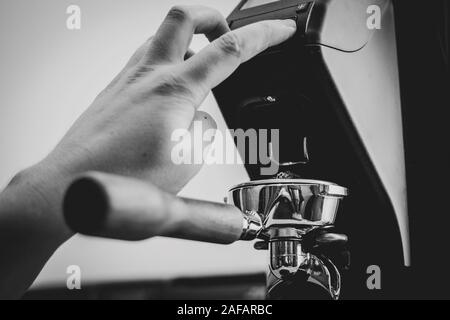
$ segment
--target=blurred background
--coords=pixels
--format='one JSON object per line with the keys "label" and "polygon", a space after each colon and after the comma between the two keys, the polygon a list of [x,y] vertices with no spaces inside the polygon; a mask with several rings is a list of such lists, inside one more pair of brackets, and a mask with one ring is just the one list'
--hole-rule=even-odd
{"label": "blurred background", "polygon": [[[0,190],[8,183],[15,173],[39,161],[54,147],[71,125],[122,68],[137,48],[156,31],[170,7],[176,4],[201,4],[216,8],[226,16],[239,1],[209,0],[71,0],[42,0],[38,1],[16,0],[0,0],[0,163]],[[130,243],[75,236],[57,251],[34,283],[33,288],[66,287],[66,268],[71,265],[81,266],[83,285],[122,281],[146,281],[184,277],[257,274],[265,270],[265,252],[256,252],[249,243],[222,246],[159,238],[137,243]],[[230,187],[248,179],[243,166],[211,165],[204,168],[201,172],[182,192],[183,196],[221,202]],[[66,23],[68,16],[66,10],[69,5],[78,5],[81,9],[81,30],[67,30]],[[201,109],[212,114],[221,130],[225,130],[226,126],[213,97],[209,96]],[[196,36],[191,46],[196,52],[208,43],[204,36]]]}

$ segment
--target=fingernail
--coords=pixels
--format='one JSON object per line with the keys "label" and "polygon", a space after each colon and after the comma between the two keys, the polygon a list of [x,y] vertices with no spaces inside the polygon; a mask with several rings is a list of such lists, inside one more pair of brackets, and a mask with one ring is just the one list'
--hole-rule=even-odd
{"label": "fingernail", "polygon": [[297,27],[297,26],[296,22],[292,19],[288,19],[284,20],[281,20],[282,23],[288,27],[290,27],[296,29]]}

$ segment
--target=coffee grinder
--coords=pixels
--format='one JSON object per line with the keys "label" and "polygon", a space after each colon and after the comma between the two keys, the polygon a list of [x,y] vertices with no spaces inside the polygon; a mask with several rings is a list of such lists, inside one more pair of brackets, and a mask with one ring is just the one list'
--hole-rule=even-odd
{"label": "coffee grinder", "polygon": [[[277,0],[242,0],[228,18],[230,28],[235,29],[258,21],[272,19],[294,19],[297,24],[297,34],[286,43],[270,49],[244,64],[227,80],[214,90],[215,97],[230,129],[258,129],[279,130],[278,156],[271,159],[279,168],[278,172],[269,176],[263,173],[264,164],[245,163],[251,181],[232,188],[227,201],[238,207],[247,217],[250,237],[259,237],[255,248],[269,250],[267,286],[268,299],[351,298],[369,298],[377,294],[366,287],[366,269],[374,264],[393,275],[410,264],[408,219],[403,131],[393,7],[390,0]],[[249,150],[239,150],[244,159]],[[351,252],[352,264],[347,272],[350,262],[348,251]],[[343,199],[344,208],[338,209]],[[333,230],[336,222],[339,232]]]}

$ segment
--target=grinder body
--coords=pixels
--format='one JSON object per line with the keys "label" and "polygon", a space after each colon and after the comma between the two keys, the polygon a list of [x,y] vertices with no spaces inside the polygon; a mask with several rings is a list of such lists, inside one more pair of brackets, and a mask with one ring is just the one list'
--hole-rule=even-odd
{"label": "grinder body", "polygon": [[[233,75],[214,90],[215,97],[230,129],[278,129],[280,134],[278,162],[281,172],[287,172],[300,178],[331,181],[348,188],[351,192],[336,222],[338,229],[349,236],[352,255],[352,269],[343,274],[342,298],[372,298],[378,293],[367,289],[367,267],[378,265],[390,279],[396,279],[410,262],[406,182],[401,108],[393,8],[390,0],[367,1],[363,0],[281,0],[257,6],[250,6],[243,0],[227,19],[232,30],[258,21],[270,19],[295,19],[298,26],[297,34],[286,43],[270,49],[241,66]],[[251,181],[272,178],[262,175],[261,168],[265,165],[245,163]],[[371,29],[368,23],[374,5],[380,9],[381,29]],[[398,294],[394,280],[383,288],[383,297]]]}

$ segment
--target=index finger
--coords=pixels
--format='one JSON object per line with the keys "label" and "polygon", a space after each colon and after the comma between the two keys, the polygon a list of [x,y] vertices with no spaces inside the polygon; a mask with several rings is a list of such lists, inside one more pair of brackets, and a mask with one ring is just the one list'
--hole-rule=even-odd
{"label": "index finger", "polygon": [[202,86],[206,90],[205,94],[229,77],[241,64],[247,61],[268,48],[279,44],[285,41],[295,34],[296,30],[296,21],[290,20],[273,20],[258,22],[224,34],[188,60],[184,62],[184,76],[189,80]]}
{"label": "index finger", "polygon": [[159,61],[166,62],[181,62],[189,48],[193,35],[201,33],[205,34],[210,41],[212,41],[230,30],[224,17],[217,10],[203,6],[175,6],[169,12],[166,18],[158,30],[153,40],[147,53],[147,59],[151,62]]}

